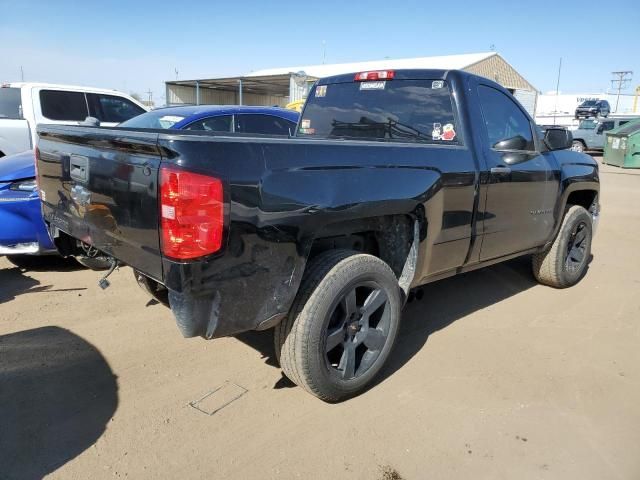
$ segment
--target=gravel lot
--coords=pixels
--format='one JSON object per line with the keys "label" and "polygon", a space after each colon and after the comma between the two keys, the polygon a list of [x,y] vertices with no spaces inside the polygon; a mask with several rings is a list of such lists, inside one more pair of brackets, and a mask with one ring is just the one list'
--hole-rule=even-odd
{"label": "gravel lot", "polygon": [[[111,276],[112,287],[103,292],[97,285],[98,274],[52,258],[36,271],[22,271],[0,257],[0,479],[33,479],[45,476],[67,479],[251,478],[458,479],[640,479],[640,254],[640,173],[605,166],[602,170],[602,219],[593,246],[593,258],[585,279],[571,290],[556,290],[535,284],[525,258],[426,286],[424,300],[407,305],[400,340],[380,383],[366,393],[343,404],[326,405],[283,379],[273,359],[271,331],[212,341],[182,339],[167,308],[152,303],[136,285],[129,267]],[[247,392],[210,416],[190,405],[218,387],[223,387],[197,405],[206,412],[216,409],[242,392]]]}

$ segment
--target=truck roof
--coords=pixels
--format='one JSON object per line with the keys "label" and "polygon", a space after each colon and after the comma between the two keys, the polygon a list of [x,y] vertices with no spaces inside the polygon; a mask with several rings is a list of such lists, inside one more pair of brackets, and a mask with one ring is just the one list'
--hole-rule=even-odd
{"label": "truck roof", "polygon": [[[376,72],[385,71],[394,71],[394,79],[399,80],[417,79],[434,80],[440,79],[445,80],[451,75],[455,75],[459,78],[466,77],[472,77],[481,78],[483,82],[487,82],[499,88],[504,90],[504,88],[495,82],[485,77],[482,77],[462,70],[452,69],[384,69],[380,70],[371,70]],[[354,76],[358,73],[362,73],[362,71],[356,71],[346,74],[342,74],[323,78],[317,81],[319,85],[338,83],[350,82],[354,81]]]}
{"label": "truck roof", "polygon": [[9,82],[0,84],[0,87],[5,88],[12,88],[33,87],[48,88],[60,90],[73,90],[91,92],[95,93],[114,94],[114,93],[130,97],[130,95],[115,89],[107,89],[94,87],[63,84],[59,84],[40,82]]}

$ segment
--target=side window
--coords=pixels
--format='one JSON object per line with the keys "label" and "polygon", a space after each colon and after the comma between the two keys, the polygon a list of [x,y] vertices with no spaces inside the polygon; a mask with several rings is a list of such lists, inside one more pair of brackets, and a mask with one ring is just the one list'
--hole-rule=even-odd
{"label": "side window", "polygon": [[535,146],[529,120],[516,103],[510,98],[498,90],[481,84],[478,89],[478,93],[481,107],[488,135],[489,145],[492,147],[499,142],[510,139],[516,140],[516,144],[518,144],[518,150],[526,150],[531,151],[535,150]]}
{"label": "side window", "polygon": [[202,131],[221,132],[226,133],[231,132],[232,116],[230,115],[225,115],[221,116],[218,116],[201,119],[189,124],[185,129],[187,130]]}
{"label": "side window", "polygon": [[602,123],[602,131],[606,131],[611,130],[614,128],[614,122],[612,121],[607,121]]}
{"label": "side window", "polygon": [[145,112],[146,111],[126,98],[113,95],[109,95],[89,93],[87,95],[89,106],[90,114],[102,122],[117,123],[121,123]]}
{"label": "side window", "polygon": [[53,90],[41,90],[39,95],[40,99],[42,113],[44,117],[51,120],[66,121],[84,121],[89,114],[87,108],[85,96],[84,92],[77,92]]}
{"label": "side window", "polygon": [[620,121],[618,126],[621,126],[629,122],[627,121],[629,120],[622,120],[624,121]]}
{"label": "side window", "polygon": [[235,131],[241,133],[280,135],[289,135],[289,131],[294,132],[295,126],[292,122],[276,116],[263,114],[237,114],[235,121]]}

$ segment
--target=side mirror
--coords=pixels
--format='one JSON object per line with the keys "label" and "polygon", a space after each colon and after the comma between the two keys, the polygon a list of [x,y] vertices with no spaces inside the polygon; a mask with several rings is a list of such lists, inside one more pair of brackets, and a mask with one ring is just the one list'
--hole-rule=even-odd
{"label": "side mirror", "polygon": [[602,134],[604,130],[604,126],[605,125],[601,124],[597,127],[597,129],[596,133],[598,134]]}
{"label": "side mirror", "polygon": [[524,137],[520,135],[516,135],[516,136],[501,140],[493,145],[493,149],[501,151],[508,150],[527,150],[528,146],[528,141]]}
{"label": "side mirror", "polygon": [[97,118],[89,116],[87,116],[84,121],[79,123],[79,125],[83,126],[98,127],[100,126],[100,122]]}
{"label": "side mirror", "polygon": [[543,141],[549,150],[561,150],[571,148],[573,140],[572,133],[568,129],[560,128],[550,128],[545,131]]}

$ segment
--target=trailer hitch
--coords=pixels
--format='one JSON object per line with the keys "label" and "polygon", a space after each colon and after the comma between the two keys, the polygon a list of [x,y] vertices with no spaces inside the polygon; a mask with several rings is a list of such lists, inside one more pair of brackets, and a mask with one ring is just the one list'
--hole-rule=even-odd
{"label": "trailer hitch", "polygon": [[98,282],[101,289],[105,290],[110,286],[110,282],[106,279],[117,269],[119,270],[120,262],[114,258],[110,256],[110,268],[102,277]]}

